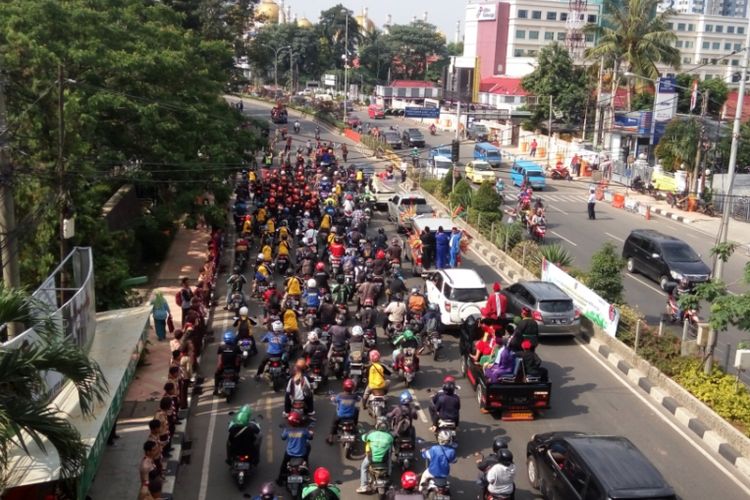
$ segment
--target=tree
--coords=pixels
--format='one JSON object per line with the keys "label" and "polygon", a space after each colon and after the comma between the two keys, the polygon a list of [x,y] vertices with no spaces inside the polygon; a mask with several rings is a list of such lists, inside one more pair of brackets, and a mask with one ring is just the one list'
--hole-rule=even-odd
{"label": "tree", "polygon": [[39,317],[38,312],[44,308],[20,290],[8,289],[0,284],[0,324],[15,322],[34,328],[40,340],[17,349],[0,349],[0,419],[4,423],[0,428],[0,470],[7,475],[11,450],[18,445],[28,454],[28,438],[46,453],[51,452],[42,442],[46,438],[60,457],[61,477],[67,479],[77,477],[88,455],[87,447],[82,441],[77,429],[70,424],[65,415],[52,406],[50,397],[44,395],[45,385],[43,374],[47,371],[58,372],[73,383],[77,391],[82,413],[89,417],[92,413],[94,404],[102,401],[107,390],[107,384],[97,363],[87,357],[86,353],[72,343],[62,338],[56,323],[48,317]]}
{"label": "tree", "polygon": [[435,64],[439,64],[447,54],[447,50],[443,36],[437,31],[434,25],[423,21],[416,21],[406,25],[394,25],[390,27],[387,40],[394,57],[391,68],[392,78],[417,79],[427,79],[429,66]]}
{"label": "tree", "polygon": [[441,192],[443,196],[448,196],[452,191],[454,186],[454,182],[456,183],[460,181],[460,178],[453,179],[454,171],[453,167],[450,167],[447,172],[445,176],[441,179]]}
{"label": "tree", "polygon": [[471,204],[474,192],[470,184],[465,178],[456,183],[453,191],[450,196],[450,204],[453,209],[460,207],[466,209],[471,206]]}
{"label": "tree", "polygon": [[621,272],[625,263],[612,243],[607,242],[592,256],[590,270],[587,276],[587,285],[605,300],[611,303],[619,303],[622,301],[623,281]]}
{"label": "tree", "polygon": [[370,83],[376,84],[385,82],[388,74],[388,69],[393,58],[394,53],[392,48],[388,41],[388,36],[379,30],[375,29],[365,35],[359,50],[360,70],[364,78]]}
{"label": "tree", "polygon": [[[658,13],[656,9],[661,0],[603,0],[603,22],[599,26],[591,24],[585,27],[585,32],[596,36],[596,46],[586,49],[585,55],[589,60],[604,61],[605,65],[612,68],[615,75],[627,72],[653,79],[659,78],[658,64],[663,64],[676,69],[680,68],[680,52],[675,46],[677,35],[667,26],[667,20],[674,12],[670,9]],[[644,84],[642,79],[628,78],[629,99],[632,94],[635,86]],[[619,86],[619,76],[613,79],[613,90]]]}
{"label": "tree", "polygon": [[[699,78],[698,87],[699,92],[696,99],[696,105],[692,113],[699,114],[702,107],[703,92],[709,91],[709,100],[707,110],[708,115],[718,116],[721,112],[721,110],[728,97],[729,89],[727,85],[723,80],[719,79],[701,80]],[[682,73],[676,76],[677,90],[679,96],[678,103],[677,112],[686,114],[691,113],[690,108],[693,81],[697,79],[695,75]]]}
{"label": "tree", "polygon": [[660,139],[655,149],[655,155],[661,162],[665,170],[671,172],[679,169],[684,162],[686,170],[692,172],[696,157],[700,134],[701,126],[700,121],[696,118],[683,119],[681,118],[675,118],[668,123],[664,134]]}
{"label": "tree", "polygon": [[289,46],[291,50],[279,50],[277,69],[280,83],[287,79],[286,75],[290,75],[290,68],[294,68],[298,77],[305,76],[314,79],[318,79],[321,73],[321,66],[319,56],[320,41],[319,35],[314,27],[300,27],[293,23],[268,24],[259,29],[256,35],[247,45],[248,58],[255,73],[269,81],[274,81],[274,71],[276,60],[276,50]]}
{"label": "tree", "polygon": [[[320,45],[321,61],[330,61],[336,69],[344,69],[344,55],[348,53],[350,66],[357,48],[362,40],[362,35],[358,24],[350,11],[340,3],[335,6],[321,12],[319,22],[316,27],[321,41]],[[346,33],[348,28],[348,46]]]}
{"label": "tree", "polygon": [[471,207],[481,212],[499,213],[503,202],[502,198],[496,191],[492,182],[487,181],[481,184],[481,185],[472,198]]}
{"label": "tree", "polygon": [[[741,125],[736,164],[738,172],[746,172],[750,171],[750,123],[745,123]],[[728,162],[732,140],[731,133],[727,133],[720,141],[717,148],[718,156],[716,164],[714,166],[714,171],[719,172],[727,172]]]}
{"label": "tree", "polygon": [[549,96],[552,96],[553,112],[562,114],[564,120],[571,124],[582,123],[589,92],[588,79],[585,72],[582,68],[575,67],[567,49],[558,43],[553,43],[542,48],[539,53],[534,71],[522,79],[522,86],[525,90],[538,97],[538,103],[530,108],[531,114],[530,122],[535,128],[546,125],[549,115]]}

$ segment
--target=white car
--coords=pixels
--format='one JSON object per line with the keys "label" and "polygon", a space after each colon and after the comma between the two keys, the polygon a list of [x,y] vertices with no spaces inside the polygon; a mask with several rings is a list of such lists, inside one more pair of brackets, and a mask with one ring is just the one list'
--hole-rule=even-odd
{"label": "white car", "polygon": [[441,179],[447,175],[449,169],[453,167],[453,164],[450,158],[441,155],[437,155],[431,160],[431,164],[429,168],[430,174],[433,178]]}
{"label": "white car", "polygon": [[488,295],[486,284],[474,269],[443,269],[431,273],[428,277],[425,284],[427,300],[438,305],[442,323],[447,326],[458,326],[470,316],[475,315],[481,315],[481,308],[485,306]]}

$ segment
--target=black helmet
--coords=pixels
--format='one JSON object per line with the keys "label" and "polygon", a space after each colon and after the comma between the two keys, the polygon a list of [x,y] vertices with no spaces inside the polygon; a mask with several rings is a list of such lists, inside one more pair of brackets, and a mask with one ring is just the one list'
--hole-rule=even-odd
{"label": "black helmet", "polygon": [[380,227],[379,229],[378,227],[378,233],[383,234],[384,232],[384,228]]}
{"label": "black helmet", "polygon": [[511,451],[506,448],[500,450],[497,454],[497,458],[500,464],[509,465],[513,463],[513,455]]}
{"label": "black helmet", "polygon": [[492,448],[493,452],[497,454],[500,450],[505,449],[507,449],[508,445],[506,439],[502,437],[496,437],[493,442]]}

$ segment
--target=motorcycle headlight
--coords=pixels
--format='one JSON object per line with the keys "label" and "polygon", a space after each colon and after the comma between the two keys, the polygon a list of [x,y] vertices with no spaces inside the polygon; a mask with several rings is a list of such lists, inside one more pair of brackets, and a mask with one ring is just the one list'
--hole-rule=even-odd
{"label": "motorcycle headlight", "polygon": [[678,281],[683,279],[684,276],[680,273],[675,271],[670,271],[670,274],[673,279],[678,280]]}

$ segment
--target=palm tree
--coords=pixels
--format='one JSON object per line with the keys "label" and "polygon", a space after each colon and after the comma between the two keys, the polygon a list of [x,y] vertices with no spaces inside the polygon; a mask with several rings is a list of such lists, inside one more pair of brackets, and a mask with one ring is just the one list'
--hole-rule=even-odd
{"label": "palm tree", "polygon": [[84,415],[91,415],[95,404],[102,401],[108,389],[99,365],[88,357],[79,347],[63,339],[56,323],[50,317],[40,317],[38,311],[45,310],[22,290],[8,289],[0,284],[0,324],[19,323],[29,327],[33,326],[40,339],[17,349],[0,349],[0,469],[3,475],[0,479],[0,490],[7,479],[10,452],[16,447],[20,447],[28,454],[27,440],[32,440],[44,453],[48,452],[42,440],[47,439],[60,457],[61,477],[67,479],[76,477],[88,455],[88,451],[78,432],[51,403],[51,397],[43,395],[45,390],[43,375],[44,371],[56,371],[75,384],[79,398],[81,410]]}
{"label": "palm tree", "polygon": [[[675,13],[671,9],[657,14],[656,9],[661,0],[604,0],[603,7],[604,16],[601,26],[587,25],[583,30],[597,36],[596,46],[587,49],[584,54],[588,59],[601,62],[613,69],[612,89],[615,90],[619,84],[618,72],[622,71],[644,76],[651,79],[659,78],[658,63],[678,69],[680,65],[680,51],[674,47],[677,38],[676,34],[667,27],[667,18]],[[632,85],[628,83],[629,97],[632,92]]]}

